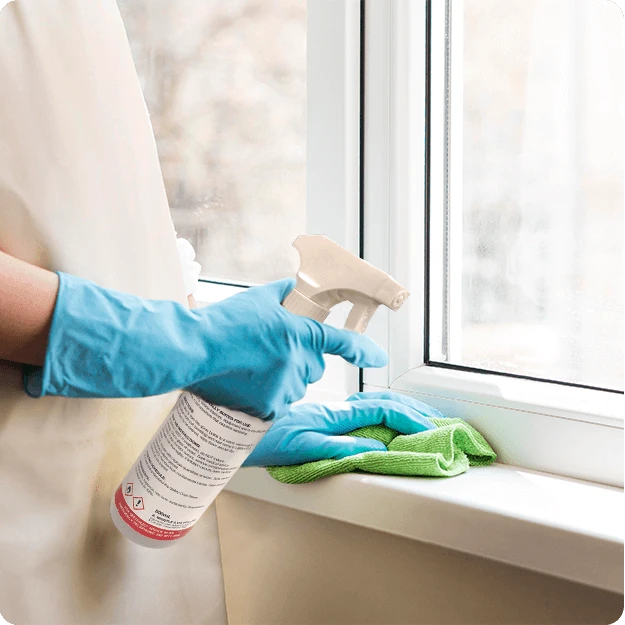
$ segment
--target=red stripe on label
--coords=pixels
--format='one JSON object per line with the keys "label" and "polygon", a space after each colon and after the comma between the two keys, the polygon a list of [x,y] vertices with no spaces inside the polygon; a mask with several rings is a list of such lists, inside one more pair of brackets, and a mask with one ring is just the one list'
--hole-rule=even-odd
{"label": "red stripe on label", "polygon": [[124,497],[120,486],[116,492],[115,497],[115,505],[120,516],[128,526],[143,536],[157,540],[175,540],[184,536],[191,530],[193,526],[180,530],[169,530],[160,528],[144,521],[129,507]]}

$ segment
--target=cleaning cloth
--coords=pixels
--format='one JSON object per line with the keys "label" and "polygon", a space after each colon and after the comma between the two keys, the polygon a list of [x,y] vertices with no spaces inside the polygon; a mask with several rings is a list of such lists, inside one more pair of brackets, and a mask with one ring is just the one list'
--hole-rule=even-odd
{"label": "cleaning cloth", "polygon": [[371,451],[339,459],[326,459],[299,465],[267,467],[269,474],[275,479],[283,483],[296,484],[310,482],[327,476],[356,471],[389,475],[412,476],[449,477],[463,473],[471,466],[485,466],[495,462],[496,454],[481,434],[462,419],[452,418],[430,418],[437,428],[412,435],[403,435],[383,425],[369,426],[352,431],[347,435],[375,439],[387,446],[388,451]]}

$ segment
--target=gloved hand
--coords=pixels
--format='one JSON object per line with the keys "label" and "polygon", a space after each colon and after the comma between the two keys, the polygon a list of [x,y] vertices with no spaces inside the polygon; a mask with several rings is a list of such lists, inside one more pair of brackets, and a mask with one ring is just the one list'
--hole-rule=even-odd
{"label": "gloved hand", "polygon": [[445,418],[438,410],[424,403],[406,396],[390,392],[355,393],[344,402],[321,404],[302,404],[292,407],[288,415],[276,420],[242,466],[279,466],[299,464],[325,459],[340,459],[348,456],[370,451],[386,451],[385,445],[377,440],[357,437],[343,436],[347,433],[362,427],[383,424],[405,435],[418,433],[435,427],[428,417]]}
{"label": "gloved hand", "polygon": [[320,379],[324,370],[323,354],[338,354],[355,366],[376,367],[386,365],[386,353],[370,339],[353,332],[339,329],[290,313],[280,303],[295,285],[294,280],[288,279],[249,289],[214,305],[191,310],[173,301],[149,300],[103,288],[83,279],[60,273],[60,285],[52,321],[44,366],[24,371],[24,387],[31,396],[60,395],[71,397],[136,397],[160,394],[181,388],[186,388],[212,402],[264,418],[273,418],[287,412],[290,404],[303,397],[307,385]]}

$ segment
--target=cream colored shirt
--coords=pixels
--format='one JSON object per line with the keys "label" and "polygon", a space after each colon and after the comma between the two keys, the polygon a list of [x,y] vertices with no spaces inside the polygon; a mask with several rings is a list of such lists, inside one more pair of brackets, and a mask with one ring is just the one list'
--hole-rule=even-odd
{"label": "cream colored shirt", "polygon": [[[152,131],[121,20],[114,0],[15,0],[0,11],[0,249],[34,264],[83,276],[101,285],[149,297],[187,301]],[[4,362],[0,368],[0,615],[16,625],[180,625],[226,623],[218,538],[214,511],[209,511],[186,538],[167,550],[149,550],[127,542],[112,525],[107,508],[114,489],[175,401],[175,395],[135,400],[30,398],[21,390],[19,368]]]}

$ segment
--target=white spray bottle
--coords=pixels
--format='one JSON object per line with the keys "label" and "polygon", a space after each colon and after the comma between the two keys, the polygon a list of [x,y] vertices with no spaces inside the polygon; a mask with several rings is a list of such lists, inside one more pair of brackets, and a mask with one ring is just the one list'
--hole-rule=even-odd
{"label": "white spray bottle", "polygon": [[[135,462],[112,498],[110,511],[114,524],[125,537],[140,545],[157,548],[169,546],[188,533],[271,426],[271,422],[212,404],[189,392],[183,392],[171,412]],[[388,275],[350,253],[324,236],[299,236],[293,244],[300,254],[300,267],[295,288],[282,303],[290,312],[323,322],[336,304],[347,300],[354,303],[344,328],[363,333],[376,308],[382,304],[396,311],[410,294]]]}

